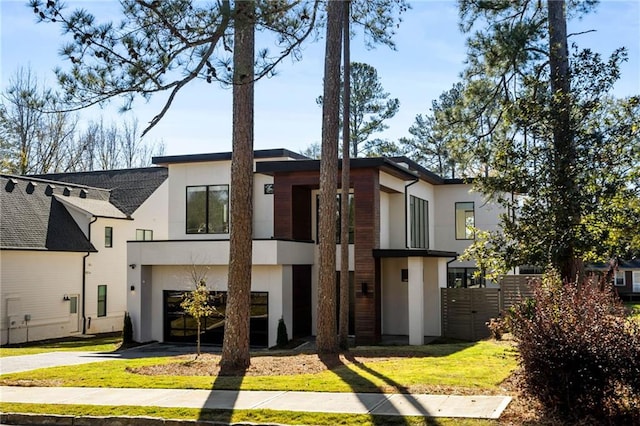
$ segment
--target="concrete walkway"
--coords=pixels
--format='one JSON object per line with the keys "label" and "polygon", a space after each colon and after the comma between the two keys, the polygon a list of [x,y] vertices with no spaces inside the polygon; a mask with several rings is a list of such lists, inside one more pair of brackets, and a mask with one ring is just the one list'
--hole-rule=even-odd
{"label": "concrete walkway", "polygon": [[[159,389],[40,387],[21,387],[1,386],[0,391],[0,401],[15,403],[110,405],[121,405],[223,409],[265,409],[306,412],[341,413],[405,416],[446,417],[493,419],[498,419],[511,400],[509,396],[450,396],[444,395],[311,392]],[[65,365],[75,365],[113,360],[149,357],[170,356],[193,352],[193,348],[174,345],[152,344],[120,352],[109,353],[91,352],[57,352],[0,358],[0,373],[4,374]],[[202,348],[213,353],[220,348]]]}
{"label": "concrete walkway", "polygon": [[1,386],[0,391],[1,402],[47,404],[120,405],[222,409],[265,409],[306,412],[366,414],[400,416],[455,417],[492,419],[498,419],[512,398],[504,396],[466,396],[391,394],[315,392],[199,390],[165,389],[86,388],[22,387]]}

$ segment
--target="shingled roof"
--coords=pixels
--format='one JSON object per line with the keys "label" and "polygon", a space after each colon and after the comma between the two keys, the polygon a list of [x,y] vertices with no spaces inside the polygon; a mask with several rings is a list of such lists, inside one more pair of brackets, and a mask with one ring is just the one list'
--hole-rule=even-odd
{"label": "shingled roof", "polygon": [[144,202],[168,177],[168,170],[164,167],[140,168],[116,170],[47,174],[33,176],[39,178],[82,185],[97,188],[102,188],[110,191],[110,202],[120,210],[130,216],[141,206]]}
{"label": "shingled roof", "polygon": [[0,248],[5,249],[61,251],[82,252],[93,252],[97,251],[87,238],[64,206],[56,199],[57,195],[69,194],[75,190],[76,195],[65,195],[71,197],[84,197],[105,202],[109,196],[108,191],[98,189],[81,187],[57,187],[53,182],[10,175],[0,175]]}

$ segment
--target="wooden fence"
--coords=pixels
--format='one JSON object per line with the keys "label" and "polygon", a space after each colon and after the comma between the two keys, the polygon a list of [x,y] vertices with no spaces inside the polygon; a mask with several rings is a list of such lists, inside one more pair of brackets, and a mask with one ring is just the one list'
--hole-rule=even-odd
{"label": "wooden fence", "polygon": [[490,319],[498,316],[501,311],[524,299],[533,296],[528,284],[530,279],[540,275],[508,275],[501,279],[500,288],[441,288],[442,314],[442,336],[451,338],[474,341],[489,337],[489,331],[486,324]]}

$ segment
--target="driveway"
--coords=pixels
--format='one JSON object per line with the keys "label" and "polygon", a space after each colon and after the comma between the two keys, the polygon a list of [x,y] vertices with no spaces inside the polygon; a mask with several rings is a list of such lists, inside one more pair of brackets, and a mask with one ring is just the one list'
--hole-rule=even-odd
{"label": "driveway", "polygon": [[[195,352],[195,346],[174,345],[155,343],[137,347],[121,351],[113,352],[67,351],[52,352],[30,355],[12,356],[0,358],[0,374],[4,374],[28,371],[43,368],[72,365],[77,365],[89,363],[125,359],[131,359],[151,357],[157,357],[181,355]],[[202,352],[220,352],[220,347],[202,347]]]}

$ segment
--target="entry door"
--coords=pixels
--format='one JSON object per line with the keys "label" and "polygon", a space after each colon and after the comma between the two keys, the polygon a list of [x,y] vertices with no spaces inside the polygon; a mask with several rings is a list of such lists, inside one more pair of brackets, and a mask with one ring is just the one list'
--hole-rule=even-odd
{"label": "entry door", "polygon": [[640,271],[633,271],[633,292],[636,293],[640,293]]}
{"label": "entry door", "polygon": [[79,322],[78,307],[79,295],[69,295],[69,312],[70,332],[79,332]]}

